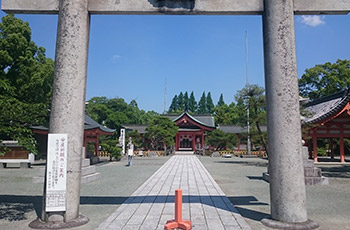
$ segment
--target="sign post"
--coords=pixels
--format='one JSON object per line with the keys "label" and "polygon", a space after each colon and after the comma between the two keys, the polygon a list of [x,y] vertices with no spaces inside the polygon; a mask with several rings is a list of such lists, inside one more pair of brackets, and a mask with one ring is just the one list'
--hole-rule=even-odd
{"label": "sign post", "polygon": [[66,192],[67,170],[67,152],[68,134],[48,134],[48,148],[47,163],[46,178],[47,178],[46,185],[46,199],[45,212],[51,212],[66,211]]}
{"label": "sign post", "polygon": [[124,155],[126,153],[125,148],[125,129],[121,129],[120,132],[119,142],[119,146],[123,147],[122,148],[122,154]]}

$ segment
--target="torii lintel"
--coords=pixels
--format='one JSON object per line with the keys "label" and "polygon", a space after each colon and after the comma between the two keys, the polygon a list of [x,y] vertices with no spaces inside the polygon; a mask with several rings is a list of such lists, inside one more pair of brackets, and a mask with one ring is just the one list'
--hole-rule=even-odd
{"label": "torii lintel", "polygon": [[[263,0],[184,0],[180,1],[168,0],[89,0],[88,10],[92,14],[167,14],[187,14],[210,15],[260,15],[264,12]],[[350,0],[294,0],[294,13],[298,15],[321,14],[348,14],[350,11]],[[59,0],[2,0],[2,10],[8,13],[25,14],[58,14]]]}

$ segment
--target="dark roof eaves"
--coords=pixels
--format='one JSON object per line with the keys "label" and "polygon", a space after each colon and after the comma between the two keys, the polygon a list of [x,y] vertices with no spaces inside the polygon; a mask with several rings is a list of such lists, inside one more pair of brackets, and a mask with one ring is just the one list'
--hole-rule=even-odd
{"label": "dark roof eaves", "polygon": [[321,98],[318,100],[317,101],[319,103],[315,103],[316,101],[307,104],[306,107],[306,108],[332,100],[339,98],[342,96],[343,98],[335,107],[326,113],[320,116],[310,120],[306,121],[303,121],[302,119],[302,124],[304,125],[317,123],[335,114],[341,110],[346,104],[346,103],[350,101],[350,97],[349,93],[350,93],[349,89],[347,89],[335,94],[330,95],[323,98]]}

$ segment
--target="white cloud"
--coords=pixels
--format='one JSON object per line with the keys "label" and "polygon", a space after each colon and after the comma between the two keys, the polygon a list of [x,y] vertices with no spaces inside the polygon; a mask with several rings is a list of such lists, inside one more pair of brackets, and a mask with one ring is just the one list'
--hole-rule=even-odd
{"label": "white cloud", "polygon": [[122,57],[120,55],[114,54],[116,55],[112,55],[111,59],[113,63],[115,63]]}
{"label": "white cloud", "polygon": [[325,24],[324,17],[325,16],[310,15],[304,16],[306,15],[302,16],[301,17],[301,22],[309,26],[315,27],[321,25]]}

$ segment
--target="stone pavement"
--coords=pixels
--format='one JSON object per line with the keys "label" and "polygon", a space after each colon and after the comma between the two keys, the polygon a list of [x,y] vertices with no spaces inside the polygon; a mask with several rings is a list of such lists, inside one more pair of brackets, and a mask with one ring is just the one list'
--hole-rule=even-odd
{"label": "stone pavement", "polygon": [[165,221],[174,219],[174,195],[176,189],[182,189],[183,195],[183,220],[192,220],[192,230],[218,230],[225,229],[229,230],[244,229],[251,229],[217,184],[204,167],[197,157],[198,156],[173,156],[123,203],[114,213],[101,223],[98,229],[112,229],[116,230],[121,229],[125,229],[139,230],[164,229]]}

